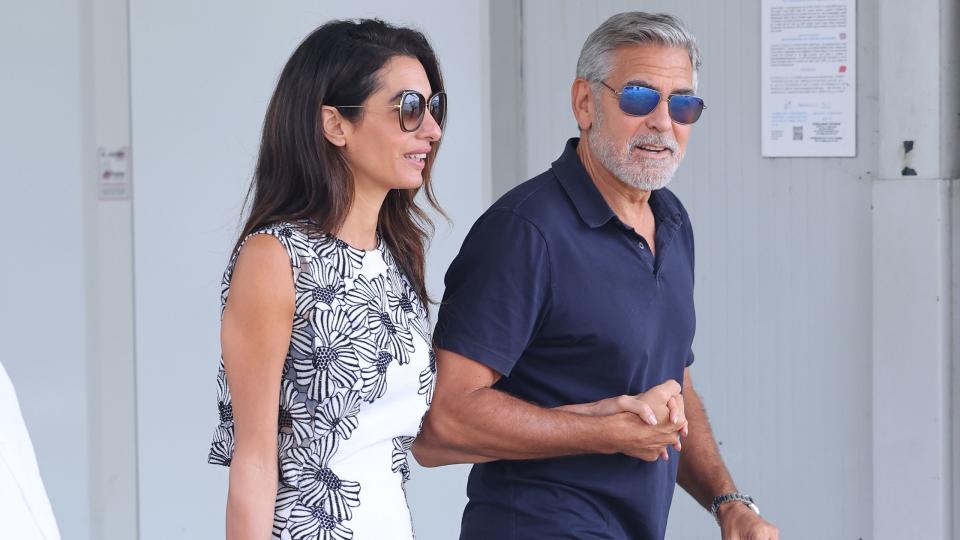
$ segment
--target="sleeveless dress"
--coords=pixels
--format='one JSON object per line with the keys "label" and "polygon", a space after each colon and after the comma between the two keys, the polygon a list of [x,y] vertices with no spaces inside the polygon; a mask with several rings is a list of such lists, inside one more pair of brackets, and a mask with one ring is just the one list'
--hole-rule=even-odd
{"label": "sleeveless dress", "polygon": [[[296,298],[291,341],[283,369],[279,399],[278,444],[279,479],[272,537],[285,540],[412,539],[414,533],[403,487],[410,474],[406,456],[432,398],[436,371],[426,308],[380,238],[376,249],[365,251],[350,246],[334,236],[313,231],[308,222],[275,224],[257,230],[249,236],[267,233],[281,242],[290,258]],[[234,449],[233,416],[229,386],[221,359],[217,380],[219,419],[207,461],[229,467]],[[236,250],[225,272],[221,297],[221,318],[228,297],[231,277],[240,250]]]}

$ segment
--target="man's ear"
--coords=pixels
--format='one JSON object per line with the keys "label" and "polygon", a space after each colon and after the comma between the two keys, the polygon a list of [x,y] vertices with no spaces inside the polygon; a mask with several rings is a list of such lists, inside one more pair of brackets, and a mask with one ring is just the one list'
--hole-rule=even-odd
{"label": "man's ear", "polygon": [[321,120],[324,136],[329,142],[335,146],[342,147],[346,145],[352,126],[341,114],[337,108],[330,106],[321,106]]}
{"label": "man's ear", "polygon": [[591,84],[586,80],[578,77],[573,83],[571,90],[571,102],[574,115],[578,126],[581,131],[588,131],[592,126],[596,113]]}

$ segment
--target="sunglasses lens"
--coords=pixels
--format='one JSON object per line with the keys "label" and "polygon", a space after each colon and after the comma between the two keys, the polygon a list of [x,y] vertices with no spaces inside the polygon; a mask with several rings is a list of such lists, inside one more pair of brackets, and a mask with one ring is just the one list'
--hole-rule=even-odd
{"label": "sunglasses lens", "polygon": [[403,94],[400,110],[400,116],[401,128],[405,131],[414,131],[418,129],[422,121],[425,111],[425,98],[418,93],[411,92]]}
{"label": "sunglasses lens", "polygon": [[643,116],[648,114],[654,110],[660,101],[660,94],[656,91],[650,88],[635,86],[628,86],[623,88],[620,98],[620,109],[627,114],[637,116]]}
{"label": "sunglasses lens", "polygon": [[668,104],[669,112],[670,117],[676,122],[682,124],[691,124],[696,122],[699,118],[704,108],[704,103],[702,99],[696,96],[676,95],[672,95]]}
{"label": "sunglasses lens", "polygon": [[445,93],[438,93],[431,97],[429,104],[429,110],[431,115],[438,125],[442,128],[444,124],[447,106]]}

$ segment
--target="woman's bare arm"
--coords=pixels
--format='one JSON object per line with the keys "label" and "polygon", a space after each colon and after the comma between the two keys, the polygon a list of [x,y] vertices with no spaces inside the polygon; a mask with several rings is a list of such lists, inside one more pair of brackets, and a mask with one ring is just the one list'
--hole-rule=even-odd
{"label": "woman's bare arm", "polygon": [[295,298],[289,258],[283,246],[270,235],[258,235],[249,239],[242,248],[234,270],[221,328],[221,344],[227,381],[231,392],[235,425],[235,449],[230,468],[226,521],[227,540],[262,540],[271,536],[278,475],[277,464],[278,413],[282,368],[291,337]]}

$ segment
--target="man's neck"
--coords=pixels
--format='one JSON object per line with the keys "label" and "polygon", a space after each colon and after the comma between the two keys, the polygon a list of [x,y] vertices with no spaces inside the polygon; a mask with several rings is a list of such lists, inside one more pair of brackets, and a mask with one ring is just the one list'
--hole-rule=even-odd
{"label": "man's neck", "polygon": [[604,199],[616,215],[627,224],[635,224],[641,222],[645,213],[649,211],[648,205],[651,192],[639,189],[628,185],[621,181],[597,160],[589,149],[589,143],[584,135],[577,146],[577,153],[585,169]]}

